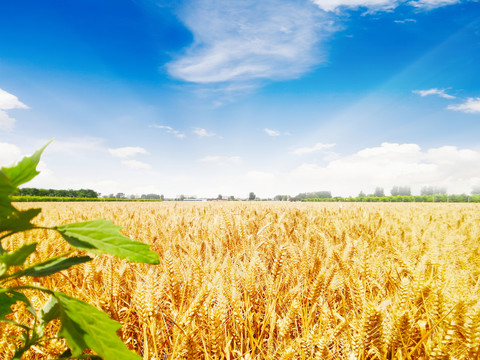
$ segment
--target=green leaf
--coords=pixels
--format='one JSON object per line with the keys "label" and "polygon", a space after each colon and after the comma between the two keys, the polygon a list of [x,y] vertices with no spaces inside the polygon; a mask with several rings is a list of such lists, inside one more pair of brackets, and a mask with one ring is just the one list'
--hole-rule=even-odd
{"label": "green leaf", "polygon": [[81,301],[70,297],[60,292],[55,291],[54,295],[58,301],[58,311],[61,322],[61,326],[58,335],[65,338],[72,351],[73,356],[80,356],[84,349],[90,349],[94,351],[105,360],[141,360],[140,356],[130,351],[115,333],[121,328],[120,324],[110,319],[106,314],[92,306]]}
{"label": "green leaf", "polygon": [[51,258],[27,268],[12,274],[15,279],[21,276],[29,276],[38,277],[50,275],[60,271],[65,270],[72,266],[82,263],[87,262],[93,260],[89,256],[73,257],[65,257],[62,256]]}
{"label": "green leaf", "polygon": [[12,313],[11,306],[15,304],[17,301],[21,301],[25,303],[30,307],[30,303],[27,297],[22,293],[6,289],[1,289],[4,291],[0,291],[0,320],[6,320],[5,316],[10,313]]}
{"label": "green leaf", "polygon": [[[15,189],[19,186],[31,180],[39,174],[36,168],[40,160],[41,155],[46,147],[51,143],[51,141],[48,143],[39,150],[38,150],[32,155],[24,158],[14,166],[10,167],[2,167],[2,171],[6,176],[9,180],[10,184],[9,185]],[[2,181],[2,176],[0,176],[0,181]]]}
{"label": "green leaf", "polygon": [[102,220],[94,220],[90,221],[70,224],[59,226],[53,228],[60,232],[64,239],[77,249],[93,251],[96,249],[103,253],[114,255],[120,258],[125,258],[132,262],[139,262],[151,264],[159,264],[159,259],[158,254],[150,250],[148,245],[131,239],[121,234],[119,226],[115,225],[110,221]]}
{"label": "green leaf", "polygon": [[14,266],[19,266],[23,265],[27,257],[35,251],[38,243],[34,242],[36,243],[26,244],[21,247],[10,253],[5,253],[0,256],[0,262],[3,262],[7,267]]}
{"label": "green leaf", "polygon": [[7,215],[5,219],[0,224],[0,233],[4,231],[8,231],[13,233],[27,230],[31,229],[35,227],[35,226],[29,222],[38,215],[41,211],[41,209],[30,209],[23,211],[18,211],[14,208],[10,215]]}
{"label": "green leaf", "polygon": [[44,306],[42,310],[40,311],[40,315],[39,319],[45,324],[54,319],[59,318],[60,314],[59,313],[59,306],[58,301],[56,297],[52,295],[49,300]]}

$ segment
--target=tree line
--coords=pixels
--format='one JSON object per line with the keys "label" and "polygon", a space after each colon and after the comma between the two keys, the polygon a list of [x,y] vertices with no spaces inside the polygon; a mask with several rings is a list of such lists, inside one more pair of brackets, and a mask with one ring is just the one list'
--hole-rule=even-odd
{"label": "tree line", "polygon": [[73,189],[65,190],[48,189],[28,188],[22,188],[12,195],[17,196],[26,196],[49,197],[60,197],[83,198],[98,198],[99,194],[93,190],[89,189],[71,190]]}

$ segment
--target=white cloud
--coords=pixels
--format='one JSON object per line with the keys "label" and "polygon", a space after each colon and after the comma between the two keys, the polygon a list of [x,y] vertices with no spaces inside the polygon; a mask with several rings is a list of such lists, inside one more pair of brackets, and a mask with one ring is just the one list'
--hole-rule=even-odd
{"label": "white cloud", "polygon": [[28,106],[24,104],[20,101],[18,99],[15,95],[11,94],[0,88],[0,110],[8,110],[20,108],[23,109],[28,109]]}
{"label": "white cloud", "polygon": [[286,79],[295,78],[308,71],[315,65],[325,60],[318,52],[317,44],[321,38],[332,31],[333,24],[326,14],[319,11],[309,1],[297,2],[274,0],[257,1],[253,0],[232,0],[227,2],[218,0],[200,0],[188,4],[180,15],[181,19],[193,34],[194,42],[180,57],[167,65],[167,69],[172,76],[190,82],[203,84],[234,81],[245,81],[267,79]]}
{"label": "white cloud", "polygon": [[211,137],[216,135],[216,134],[212,132],[208,132],[206,129],[200,128],[195,128],[193,131],[194,133],[200,137]]}
{"label": "white cloud", "polygon": [[269,128],[265,128],[264,130],[267,134],[268,135],[274,137],[279,136],[282,134],[279,131],[270,129]]}
{"label": "white cloud", "polygon": [[6,130],[8,131],[13,129],[16,120],[8,115],[5,110],[18,109],[28,109],[28,106],[19,101],[15,95],[11,94],[0,88],[0,130]]}
{"label": "white cloud", "polygon": [[5,111],[0,110],[0,130],[11,130],[15,127],[14,126],[16,120],[15,119],[10,117]]}
{"label": "white cloud", "polygon": [[310,147],[302,147],[295,150],[292,153],[296,155],[302,155],[317,152],[323,151],[327,149],[331,148],[335,146],[335,144],[330,144],[316,143],[314,146]]}
{"label": "white cloud", "polygon": [[220,165],[231,164],[238,164],[242,163],[243,159],[239,156],[229,156],[231,157],[225,156],[218,156],[214,155],[216,156],[206,156],[198,160],[200,162],[207,163],[211,163]]}
{"label": "white cloud", "polygon": [[8,167],[21,160],[21,155],[22,155],[21,151],[19,147],[15,145],[7,143],[0,143],[0,167],[6,166]]}
{"label": "white cloud", "polygon": [[137,160],[123,160],[122,163],[123,164],[131,168],[136,169],[143,169],[148,170],[152,168],[151,165],[148,164]]}
{"label": "white cloud", "polygon": [[418,0],[414,1],[409,1],[408,4],[417,8],[423,9],[426,10],[430,10],[436,8],[450,5],[455,4],[460,2],[460,0]]}
{"label": "white cloud", "polygon": [[361,7],[376,11],[383,10],[388,10],[396,7],[399,3],[398,1],[386,0],[312,0],[316,5],[323,10],[328,11],[336,11],[339,7],[353,8],[357,8]]}
{"label": "white cloud", "polygon": [[176,137],[179,138],[185,138],[186,136],[185,134],[177,130],[176,130],[169,126],[153,124],[152,127],[160,129],[166,130],[167,133],[172,134]]}
{"label": "white cloud", "polygon": [[[385,11],[391,10],[403,4],[403,1],[395,0],[312,0],[317,6],[323,10],[332,12],[333,11],[337,12],[342,8],[352,8],[350,9],[366,8],[368,12]],[[412,0],[407,2],[408,5],[424,10],[428,10],[453,4],[460,2],[460,0]]]}
{"label": "white cloud", "polygon": [[478,98],[468,98],[466,102],[462,104],[453,105],[449,105],[446,109],[457,111],[461,111],[467,113],[480,113],[480,97],[476,97]]}
{"label": "white cloud", "polygon": [[138,154],[148,154],[148,153],[144,148],[138,147],[120,147],[122,148],[108,149],[108,152],[113,156],[119,158],[125,158],[132,157]]}
{"label": "white cloud", "polygon": [[433,89],[423,90],[413,90],[412,92],[419,95],[423,97],[430,95],[437,95],[440,97],[448,99],[455,99],[455,96],[450,95],[445,92],[446,90],[447,89],[443,89],[431,88]]}
{"label": "white cloud", "polygon": [[412,22],[412,23],[416,23],[417,21],[414,19],[406,18],[408,19],[400,20],[394,20],[395,23],[400,23],[402,24]]}
{"label": "white cloud", "polygon": [[469,192],[472,186],[480,176],[480,170],[477,166],[480,162],[480,152],[472,149],[459,149],[454,146],[444,146],[423,151],[418,144],[406,144],[384,143],[381,146],[363,149],[353,154],[344,156],[329,162],[325,167],[315,163],[304,163],[297,167],[287,176],[290,182],[305,191],[320,189],[330,190],[336,194],[345,195],[356,195],[360,190],[371,191],[378,186],[384,187],[387,193],[395,185],[409,185],[418,193],[421,187],[431,185],[447,187],[449,193],[456,193]]}

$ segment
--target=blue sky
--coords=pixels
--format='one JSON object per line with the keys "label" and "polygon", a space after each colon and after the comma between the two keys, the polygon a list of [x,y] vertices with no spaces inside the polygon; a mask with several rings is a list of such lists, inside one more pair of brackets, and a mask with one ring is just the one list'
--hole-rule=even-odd
{"label": "blue sky", "polygon": [[7,165],[40,147],[51,138],[56,138],[43,155],[40,175],[30,186],[49,188],[91,188],[104,194],[123,192],[129,194],[157,193],[172,197],[179,195],[247,197],[250,190],[263,197],[329,189],[335,195],[356,195],[362,190],[367,193],[380,186],[388,193],[393,185],[410,185],[415,193],[423,186],[445,186],[450,193],[468,192],[480,182],[480,3],[473,1],[439,0],[396,1],[388,0],[365,0],[221,1],[217,0],[175,1],[134,0],[73,2],[20,0],[0,5],[0,164]]}

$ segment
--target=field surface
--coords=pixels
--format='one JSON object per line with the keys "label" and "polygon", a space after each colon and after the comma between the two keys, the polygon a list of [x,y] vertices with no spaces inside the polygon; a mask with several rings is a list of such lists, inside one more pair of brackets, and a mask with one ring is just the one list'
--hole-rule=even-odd
{"label": "field surface", "polygon": [[[257,203],[224,202],[219,203],[18,203],[18,208],[43,207],[36,224],[50,225],[103,218],[122,226],[124,235],[149,244],[161,257],[160,265],[131,264],[109,256],[98,257],[93,261],[46,278],[30,279],[35,283],[59,290],[97,306],[122,324],[121,337],[128,347],[148,359],[480,359],[480,204],[421,204]],[[70,247],[52,231],[37,230],[4,239],[5,248],[12,249],[23,243],[42,239],[31,262],[68,251]],[[54,341],[43,348],[34,348],[27,359],[53,359],[66,349],[61,341]],[[5,335],[20,335],[12,326],[1,323],[0,359],[9,358],[13,345],[5,340]],[[41,294],[34,297],[34,305],[39,308],[48,300]],[[28,315],[20,308],[15,315],[22,319]]]}

